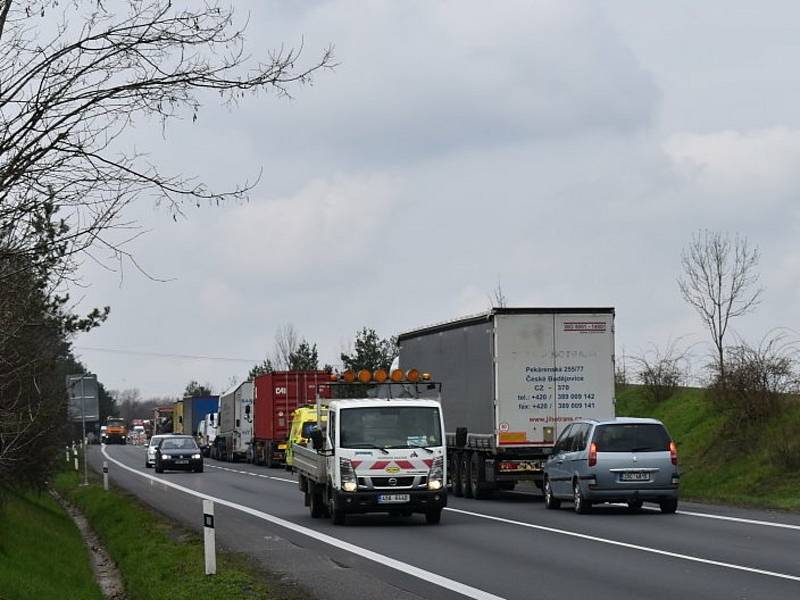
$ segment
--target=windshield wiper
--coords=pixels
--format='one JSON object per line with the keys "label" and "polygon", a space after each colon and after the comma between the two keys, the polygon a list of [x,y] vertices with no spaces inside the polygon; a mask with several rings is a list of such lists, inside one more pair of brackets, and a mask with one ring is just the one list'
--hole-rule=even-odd
{"label": "windshield wiper", "polygon": [[430,453],[431,453],[435,452],[430,448],[425,446],[414,444],[406,444],[408,445],[396,446],[389,446],[389,448],[399,449],[410,448],[414,448],[423,449]]}
{"label": "windshield wiper", "polygon": [[370,448],[377,449],[381,451],[385,454],[389,453],[387,449],[384,447],[369,443],[363,442],[358,442],[360,443],[355,443],[346,447],[349,449],[366,448]]}

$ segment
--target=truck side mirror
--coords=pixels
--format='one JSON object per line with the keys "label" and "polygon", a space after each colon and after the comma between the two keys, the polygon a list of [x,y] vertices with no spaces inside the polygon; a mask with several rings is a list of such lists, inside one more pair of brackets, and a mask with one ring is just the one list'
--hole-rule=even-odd
{"label": "truck side mirror", "polygon": [[310,438],[312,442],[312,446],[314,450],[319,451],[323,449],[324,443],[322,431],[318,428],[313,428],[310,433]]}

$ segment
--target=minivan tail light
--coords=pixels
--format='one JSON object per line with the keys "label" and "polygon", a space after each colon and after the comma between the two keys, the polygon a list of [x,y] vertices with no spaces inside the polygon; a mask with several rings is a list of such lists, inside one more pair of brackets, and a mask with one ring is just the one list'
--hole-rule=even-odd
{"label": "minivan tail light", "polygon": [[674,441],[671,441],[669,446],[671,461],[673,465],[677,465],[678,461],[677,447]]}
{"label": "minivan tail light", "polygon": [[597,447],[596,443],[592,442],[590,446],[588,458],[588,466],[595,466],[597,463]]}

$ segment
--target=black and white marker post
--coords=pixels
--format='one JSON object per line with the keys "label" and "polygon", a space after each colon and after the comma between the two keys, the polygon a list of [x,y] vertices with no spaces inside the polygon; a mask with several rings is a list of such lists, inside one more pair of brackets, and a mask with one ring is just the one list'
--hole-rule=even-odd
{"label": "black and white marker post", "polygon": [[213,501],[203,499],[204,535],[205,563],[205,575],[216,575],[215,535],[214,510]]}
{"label": "black and white marker post", "polygon": [[107,491],[109,490],[108,469],[108,463],[107,461],[103,461],[103,480],[104,490]]}
{"label": "black and white marker post", "polygon": [[79,473],[79,462],[78,451],[76,446],[74,442],[73,443],[74,463],[75,471]]}

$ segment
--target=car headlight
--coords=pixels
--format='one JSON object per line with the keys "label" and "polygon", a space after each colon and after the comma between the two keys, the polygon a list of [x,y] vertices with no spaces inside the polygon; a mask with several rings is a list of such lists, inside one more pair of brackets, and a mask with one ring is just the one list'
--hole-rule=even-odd
{"label": "car headlight", "polygon": [[201,458],[201,454],[197,453],[192,455],[192,459],[199,459]]}
{"label": "car headlight", "polygon": [[162,454],[161,456],[162,460],[170,460],[171,457],[168,455]]}

